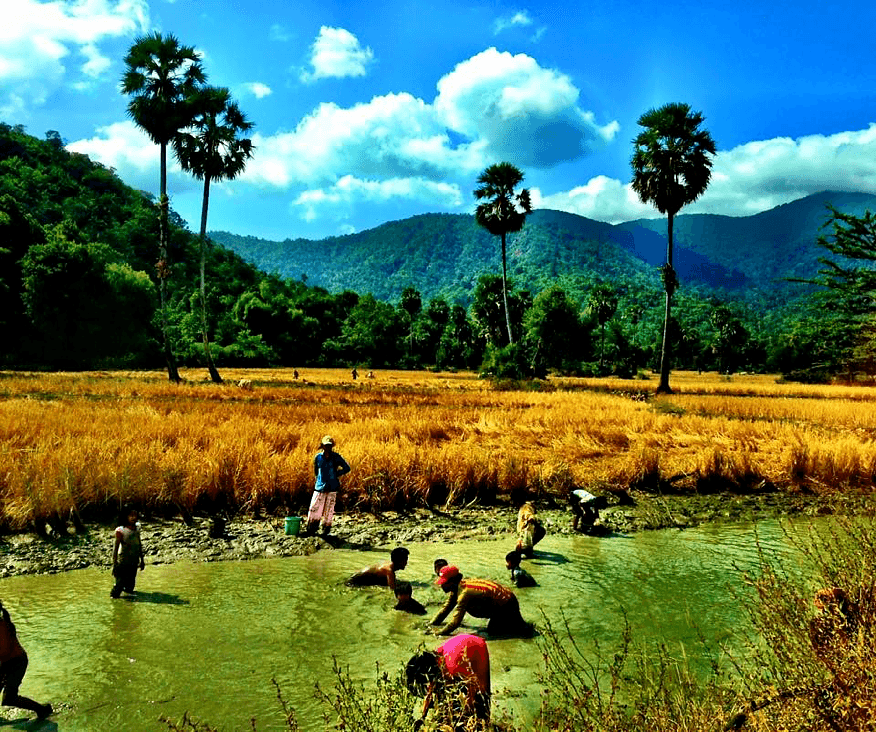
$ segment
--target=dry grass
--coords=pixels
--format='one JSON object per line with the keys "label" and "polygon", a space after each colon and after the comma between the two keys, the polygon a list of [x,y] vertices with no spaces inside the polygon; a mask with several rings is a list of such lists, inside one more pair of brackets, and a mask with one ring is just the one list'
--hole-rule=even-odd
{"label": "dry grass", "polygon": [[[343,370],[307,370],[295,381],[290,370],[226,370],[226,385],[205,383],[202,372],[184,373],[185,384],[170,384],[163,373],[0,374],[0,527],[14,528],[68,509],[100,511],[129,502],[164,508],[304,506],[312,486],[312,458],[321,435],[331,432],[354,471],[344,480],[343,505],[371,510],[413,504],[469,501],[521,488],[558,494],[570,486],[655,487],[680,489],[753,488],[765,482],[786,489],[836,490],[846,487],[872,487],[876,470],[876,388],[786,385],[764,376],[726,378],[715,375],[675,374],[673,384],[680,393],[658,400],[641,398],[654,384],[640,381],[557,379],[541,391],[498,391],[469,374],[382,371],[356,382]],[[252,391],[234,386],[242,378],[252,381]]]}

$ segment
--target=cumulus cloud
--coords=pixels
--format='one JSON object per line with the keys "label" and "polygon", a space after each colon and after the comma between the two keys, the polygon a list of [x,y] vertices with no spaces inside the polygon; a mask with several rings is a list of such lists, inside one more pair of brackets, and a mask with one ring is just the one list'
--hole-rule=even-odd
{"label": "cumulus cloud", "polygon": [[272,89],[267,85],[261,82],[250,82],[242,84],[242,89],[244,92],[256,97],[257,99],[261,99],[270,95],[273,93]]}
{"label": "cumulus cloud", "polygon": [[[76,141],[65,146],[69,151],[84,154],[106,166],[115,169],[128,185],[141,190],[157,191],[159,179],[159,149],[133,121],[125,121],[98,128],[95,137]],[[171,154],[168,154],[168,171],[173,180],[173,186],[176,192],[189,189],[194,185],[191,177],[183,173]]]}
{"label": "cumulus cloud", "polygon": [[293,131],[253,138],[259,154],[246,169],[244,179],[281,188],[296,183],[320,185],[336,181],[339,177],[348,174],[367,179],[420,177],[439,179],[453,172],[476,169],[484,160],[475,146],[468,144],[453,147],[446,130],[429,104],[407,93],[376,96],[369,102],[346,108],[330,103],[323,103],[301,121]]}
{"label": "cumulus cloud", "polygon": [[485,155],[492,159],[507,159],[521,166],[544,168],[575,159],[611,141],[619,129],[617,121],[600,126],[592,112],[583,110],[578,105],[579,92],[567,75],[540,66],[534,58],[524,54],[514,55],[491,48],[459,64],[439,81],[435,108],[448,127],[483,143]]}
{"label": "cumulus cloud", "polygon": [[[578,107],[578,91],[566,75],[540,67],[534,59],[524,55],[515,56],[490,49],[457,66],[438,82],[436,96],[431,103],[407,93],[385,94],[346,108],[329,102],[320,104],[292,129],[252,136],[257,151],[240,180],[259,187],[294,191],[294,209],[312,219],[325,213],[329,205],[343,205],[354,200],[373,202],[394,198],[450,201],[449,206],[464,207],[458,186],[464,180],[468,185],[485,166],[503,159],[525,168],[536,164],[543,167],[583,155],[592,147],[612,139],[618,126],[613,122],[600,128],[591,113]],[[144,164],[154,171],[152,153],[145,151],[141,163],[132,135],[141,135],[131,123],[102,128],[96,137],[71,146],[119,170],[124,179],[141,180]],[[268,89],[253,82],[244,87],[256,96]]]}
{"label": "cumulus cloud", "polygon": [[494,34],[498,34],[507,29],[517,27],[526,27],[532,25],[533,21],[526,10],[516,12],[510,16],[504,16],[497,19],[494,23]]}
{"label": "cumulus cloud", "polygon": [[323,26],[312,46],[310,62],[313,70],[306,70],[301,73],[301,80],[308,83],[324,78],[339,78],[364,76],[374,57],[373,51],[367,47],[363,48],[355,35],[342,28]]}
{"label": "cumulus cloud", "polygon": [[321,216],[325,208],[336,214],[361,202],[380,203],[402,199],[423,201],[440,208],[455,208],[462,204],[462,195],[458,185],[431,181],[419,178],[398,178],[383,180],[362,180],[350,175],[342,176],[334,185],[326,188],[312,189],[303,192],[296,198],[292,205],[304,220],[311,221]]}
{"label": "cumulus cloud", "polygon": [[39,2],[35,0],[16,0],[6,4],[0,31],[0,115],[9,118],[22,117],[29,106],[43,104],[49,95],[72,77],[71,86],[82,88],[105,75],[110,66],[110,60],[101,52],[100,43],[105,40],[144,31],[149,23],[147,0],[58,0]]}
{"label": "cumulus cloud", "polygon": [[[683,209],[681,213],[709,213],[736,216],[750,215],[824,190],[876,192],[876,124],[871,123],[867,129],[827,135],[811,135],[795,139],[781,138],[747,143],[717,154],[714,159],[711,184],[702,197]],[[539,190],[533,191],[533,202],[536,207],[557,209],[613,223],[639,218],[660,216],[655,208],[641,203],[629,184],[603,176],[597,176],[586,183],[569,191],[545,195]]]}

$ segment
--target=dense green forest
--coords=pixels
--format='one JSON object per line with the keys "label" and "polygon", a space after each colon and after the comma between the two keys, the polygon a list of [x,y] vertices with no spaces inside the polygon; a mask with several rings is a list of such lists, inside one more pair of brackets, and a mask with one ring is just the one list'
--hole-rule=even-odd
{"label": "dense green forest", "polygon": [[[430,214],[390,223],[360,234],[319,241],[286,241],[282,246],[216,232],[205,261],[208,322],[216,365],[242,365],[500,368],[505,336],[497,239],[476,225],[473,216]],[[65,149],[58,131],[39,139],[19,128],[0,123],[0,330],[4,346],[0,360],[4,368],[69,369],[158,367],[163,363],[157,289],[159,221],[155,198],[125,185],[113,171]],[[748,218],[678,216],[677,266],[682,281],[671,326],[675,368],[796,372],[809,376],[859,368],[861,317],[825,303],[823,288],[788,282],[782,278],[818,279],[819,257],[829,253],[816,242],[828,214],[825,201],[856,214],[874,198],[855,194],[826,194]],[[618,373],[628,376],[655,366],[662,326],[662,288],[657,267],[663,242],[659,219],[613,226],[554,211],[534,211],[522,231],[509,239],[510,312],[518,352],[529,373]],[[203,364],[198,302],[199,239],[171,209],[168,255],[167,310],[173,352],[182,365]],[[740,228],[739,236],[728,238],[727,226]]]}

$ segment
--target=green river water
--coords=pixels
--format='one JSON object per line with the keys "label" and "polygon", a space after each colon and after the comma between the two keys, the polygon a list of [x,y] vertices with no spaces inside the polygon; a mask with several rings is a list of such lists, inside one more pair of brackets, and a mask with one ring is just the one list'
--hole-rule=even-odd
{"label": "green river water", "polygon": [[[138,576],[139,597],[110,600],[111,578],[107,570],[88,569],[48,576],[25,576],[0,580],[0,598],[10,610],[31,662],[21,693],[54,704],[58,713],[45,724],[26,722],[27,714],[6,710],[0,728],[76,732],[163,730],[161,715],[177,719],[186,711],[225,730],[248,730],[251,716],[263,732],[284,729],[271,678],[276,678],[306,731],[323,729],[323,707],[314,697],[314,684],[333,685],[332,656],[350,667],[351,676],[373,686],[376,664],[395,673],[424,641],[431,648],[441,641],[424,633],[425,619],[391,610],[395,600],[385,588],[346,589],[342,581],[354,571],[387,558],[387,553],[335,550],[302,557],[250,561],[149,566]],[[756,537],[772,552],[789,552],[779,525],[766,522],[754,527],[726,527],[653,532],[604,538],[548,536],[538,547],[538,557],[523,563],[540,585],[517,591],[524,617],[539,623],[542,615],[559,622],[563,614],[586,649],[594,637],[611,647],[619,637],[623,607],[639,641],[694,645],[695,625],[709,638],[731,639],[746,623],[729,587],[740,583],[738,568],[757,566]],[[415,596],[434,614],[444,596],[432,583],[432,561],[442,555],[467,575],[507,581],[503,555],[511,548],[507,540],[412,544],[410,566],[398,577],[412,581]],[[523,725],[538,707],[537,673],[543,665],[536,640],[490,639],[495,711],[505,711]],[[482,632],[485,623],[472,618],[462,627],[465,632]],[[148,543],[148,524],[142,528]]]}

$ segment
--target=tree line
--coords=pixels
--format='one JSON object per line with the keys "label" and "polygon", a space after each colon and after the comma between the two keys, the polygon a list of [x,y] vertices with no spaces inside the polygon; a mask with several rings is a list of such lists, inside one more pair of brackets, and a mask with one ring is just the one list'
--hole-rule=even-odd
{"label": "tree line", "polygon": [[[157,70],[145,70],[159,51],[183,59],[177,81],[194,78],[176,124],[160,129],[162,170],[158,199],[124,185],[112,170],[67,150],[57,130],[40,140],[19,128],[0,123],[0,335],[4,344],[0,362],[6,368],[84,369],[167,365],[170,379],[179,378],[177,365],[202,366],[216,382],[220,366],[346,366],[471,369],[509,378],[539,377],[549,373],[632,376],[649,368],[662,372],[670,367],[722,371],[779,371],[806,380],[873,370],[875,223],[870,214],[858,219],[832,210],[830,226],[820,242],[826,251],[822,271],[812,274],[813,294],[808,301],[766,311],[749,301],[722,299],[700,288],[679,288],[671,270],[672,236],[663,273],[664,300],[634,277],[594,278],[584,291],[570,292],[556,282],[535,293],[515,287],[505,265],[505,238],[522,228],[531,207],[521,171],[506,162],[488,167],[478,179],[476,221],[502,242],[502,274],[483,273],[466,303],[438,296],[425,301],[414,287],[407,288],[395,304],[349,290],[338,293],[261,272],[227,249],[211,245],[205,234],[210,181],[235,178],[255,151],[244,135],[252,126],[224,89],[206,86],[203,71],[193,72],[198,57],[172,39],[151,36],[138,40],[126,60],[131,75],[137,67],[146,87],[158,78]],[[693,147],[700,166],[710,152],[699,128],[703,118],[682,104],[644,114],[632,170],[642,198],[664,207],[669,219],[709,182],[702,170],[686,179],[660,177],[661,140],[675,140],[680,127],[701,141]],[[204,205],[199,235],[193,234],[171,208],[164,188],[167,144],[184,162],[183,167],[204,181]],[[132,90],[131,116],[158,113],[137,95]],[[670,187],[676,198],[657,200],[661,184]],[[688,170],[691,163],[670,162],[673,170]],[[129,90],[138,88],[133,76],[126,75]],[[665,130],[659,136],[646,122]]]}

